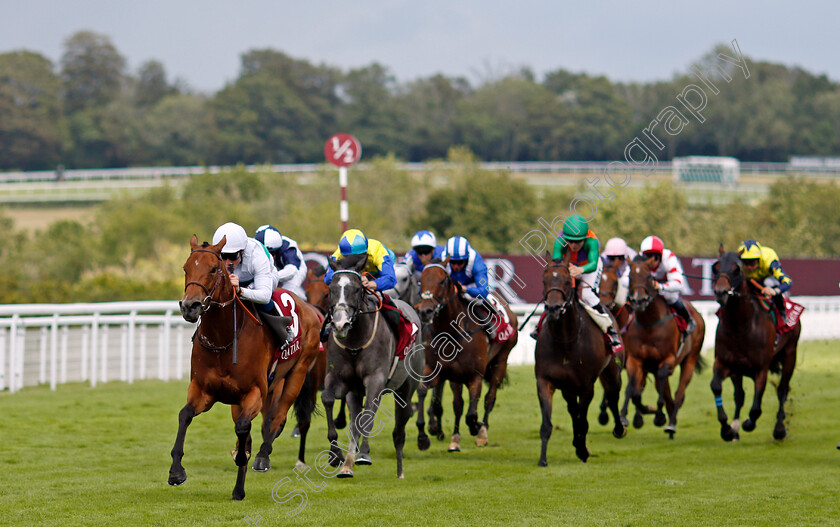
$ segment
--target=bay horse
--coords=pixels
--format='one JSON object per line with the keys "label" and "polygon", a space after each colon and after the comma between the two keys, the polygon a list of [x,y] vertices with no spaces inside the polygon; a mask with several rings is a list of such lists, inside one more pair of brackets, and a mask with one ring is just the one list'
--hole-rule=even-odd
{"label": "bay horse", "polygon": [[[430,328],[430,341],[425,347],[424,385],[432,390],[432,401],[429,407],[429,432],[443,440],[442,421],[442,392],[445,381],[449,381],[453,394],[454,428],[449,448],[450,452],[460,451],[460,421],[464,405],[462,391],[464,384],[469,388],[469,403],[465,419],[471,435],[476,436],[476,445],[482,447],[488,444],[489,417],[494,407],[498,389],[506,378],[508,355],[518,339],[516,316],[503,299],[499,299],[507,313],[514,332],[509,339],[500,343],[491,343],[481,323],[487,317],[474,312],[474,303],[469,303],[462,295],[462,287],[449,276],[447,259],[442,262],[437,258],[424,267],[420,280],[421,299],[418,309],[421,321]],[[430,445],[424,429],[423,408],[426,390],[419,390],[418,395],[418,446],[423,450]],[[478,406],[482,389],[482,381],[488,382],[488,390],[485,396],[483,421],[478,421]]]}
{"label": "bay horse", "polygon": [[[633,312],[633,318],[624,337],[625,348],[627,352],[626,367],[628,374],[627,396],[631,398],[636,408],[633,425],[639,429],[645,423],[642,414],[650,410],[640,402],[645,375],[653,373],[660,403],[653,423],[657,426],[665,425],[666,419],[660,408],[663,402],[668,415],[665,431],[672,440],[676,432],[677,414],[684,401],[686,389],[696,368],[700,372],[705,365],[700,354],[705,335],[705,321],[688,300],[682,300],[697,323],[694,331],[683,339],[674,314],[656,288],[649,264],[641,254],[630,263],[628,302]],[[672,396],[669,379],[678,364],[680,368],[680,376],[676,393]]]}
{"label": "bay horse", "polygon": [[535,353],[535,371],[537,391],[542,417],[540,432],[541,442],[541,452],[538,464],[543,467],[547,466],[547,447],[553,428],[551,420],[553,396],[556,389],[560,390],[567,404],[573,427],[573,444],[577,456],[582,462],[586,462],[590,454],[586,444],[586,436],[589,428],[587,416],[588,409],[594,395],[594,384],[599,378],[604,386],[605,397],[614,419],[613,435],[618,439],[626,436],[627,431],[620,418],[618,404],[621,386],[620,367],[605,340],[603,332],[580,304],[576,287],[570,274],[568,256],[564,259],[556,259],[549,262],[543,273],[543,297],[545,304],[546,316],[537,338]]}
{"label": "bay horse", "polygon": [[179,303],[182,315],[190,323],[202,318],[194,336],[191,359],[191,371],[186,404],[180,411],[178,432],[171,453],[172,461],[168,481],[173,486],[182,485],[187,477],[181,462],[186,431],[195,416],[209,410],[216,402],[230,405],[237,438],[237,446],[234,457],[238,470],[232,498],[241,501],[245,496],[244,485],[251,442],[251,422],[258,413],[263,412],[263,445],[261,452],[267,458],[272,442],[282,432],[289,408],[294,404],[299,415],[309,417],[315,406],[310,395],[298,396],[305,390],[307,373],[319,356],[318,339],[320,324],[317,312],[292,294],[299,318],[283,317],[282,324],[299,325],[301,333],[301,350],[287,360],[279,363],[274,373],[274,382],[269,386],[268,373],[275,352],[286,340],[284,335],[278,336],[255,316],[235,293],[220,253],[226,242],[224,237],[217,245],[199,244],[195,235],[190,239],[191,251],[184,265],[185,277],[185,293]]}
{"label": "bay horse", "polygon": [[[613,315],[622,334],[626,331],[630,318],[631,310],[627,302],[627,287],[621,284],[619,275],[617,270],[618,264],[614,262],[607,262],[604,267],[601,277],[599,292],[600,301]],[[606,393],[604,393],[600,407],[599,422],[602,426],[608,424]],[[621,419],[624,426],[628,426],[629,422],[626,417],[630,400],[630,396],[625,396],[621,409]],[[643,405],[641,414],[652,414],[658,411],[648,406]],[[660,399],[658,405],[660,414],[664,417],[661,411],[664,405],[664,401]],[[644,391],[647,375],[641,379],[641,390]],[[626,353],[622,358],[622,369],[626,358]]]}
{"label": "bay horse", "polygon": [[[749,282],[744,275],[739,254],[732,252],[723,252],[722,246],[720,258],[712,267],[716,301],[720,304],[719,321],[716,333],[714,371],[710,386],[715,398],[722,439],[730,441],[739,439],[739,428],[749,432],[755,429],[757,419],[762,414],[761,404],[769,372],[780,373],[781,378],[777,388],[779,407],[773,432],[774,439],[781,440],[786,437],[784,404],[787,398],[795,366],[798,342],[801,332],[801,321],[791,331],[781,334],[776,341],[775,324],[771,312],[761,304],[760,297],[750,289]],[[734,387],[735,413],[731,427],[722,405],[722,381],[730,376]],[[755,384],[754,400],[747,419],[739,426],[740,413],[744,403],[745,395],[742,384],[744,375],[753,379]]]}
{"label": "bay horse", "polygon": [[[382,298],[369,292],[363,285],[361,273],[367,262],[367,255],[349,255],[339,261],[331,260],[330,265],[334,271],[329,294],[332,330],[327,345],[329,366],[321,399],[326,412],[332,464],[339,464],[343,459],[343,464],[336,475],[341,478],[353,477],[359,434],[366,438],[382,430],[372,431],[375,415],[385,395],[391,392],[395,401],[395,422],[392,436],[396,454],[397,478],[403,478],[403,449],[405,441],[405,427],[412,413],[411,400],[417,388],[423,364],[423,354],[411,352],[403,359],[395,360],[397,338],[382,314]],[[350,411],[350,422],[347,428],[349,444],[340,449],[333,413],[334,401],[346,398]],[[420,329],[420,321],[412,307],[395,298],[394,303],[408,320]],[[364,412],[360,405],[364,399]]]}

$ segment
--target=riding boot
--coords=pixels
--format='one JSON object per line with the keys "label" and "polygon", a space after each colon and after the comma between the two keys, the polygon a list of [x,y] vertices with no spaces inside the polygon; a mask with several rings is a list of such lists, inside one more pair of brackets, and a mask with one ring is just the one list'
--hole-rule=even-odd
{"label": "riding boot", "polygon": [[273,301],[271,303],[274,308],[268,311],[257,310],[261,319],[272,331],[278,339],[281,344],[281,348],[284,348],[288,343],[291,337],[289,334],[289,327],[293,320],[291,317],[282,316]]}
{"label": "riding boot", "polygon": [[696,328],[696,323],[681,298],[674,303],[669,305],[669,307],[674,308],[677,314],[683,318],[687,323],[686,334],[691,334]]}
{"label": "riding boot", "polygon": [[[611,350],[613,354],[620,352],[623,348],[623,344],[619,335],[612,323],[607,329],[605,333],[609,340]],[[609,316],[604,306],[599,301],[593,308],[594,310],[603,315]]]}
{"label": "riding boot", "polygon": [[320,331],[320,342],[325,343],[328,339],[330,334],[331,322],[331,314],[332,313],[328,312],[324,320],[322,327]]}
{"label": "riding boot", "polygon": [[539,320],[533,331],[530,334],[531,338],[532,338],[537,341],[539,333],[540,330],[547,312],[543,310],[543,312],[540,316]]}
{"label": "riding boot", "polygon": [[495,339],[497,326],[494,317],[499,316],[489,300],[485,298],[481,298],[477,300],[479,308],[486,312],[486,321],[482,324],[482,328],[488,335],[489,339],[491,342]]}

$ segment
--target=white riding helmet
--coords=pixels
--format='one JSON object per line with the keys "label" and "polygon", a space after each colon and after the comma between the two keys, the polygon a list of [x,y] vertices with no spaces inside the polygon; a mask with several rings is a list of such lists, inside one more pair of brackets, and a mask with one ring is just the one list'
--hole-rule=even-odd
{"label": "white riding helmet", "polygon": [[258,228],[256,232],[255,238],[262,243],[269,251],[273,251],[279,248],[283,245],[283,238],[280,232],[274,227],[270,225],[263,225]]}
{"label": "white riding helmet", "polygon": [[619,238],[612,238],[607,241],[605,248],[605,255],[610,256],[626,256],[627,252],[627,244],[623,239]]}
{"label": "white riding helmet", "polygon": [[227,239],[225,245],[222,249],[221,253],[234,253],[245,249],[247,241],[247,235],[245,229],[239,225],[231,222],[228,222],[219,227],[215,232],[213,238],[213,245],[218,244],[224,236]]}
{"label": "white riding helmet", "polygon": [[421,246],[436,247],[436,239],[435,235],[431,232],[427,230],[421,230],[414,235],[411,240],[411,244],[412,248]]}

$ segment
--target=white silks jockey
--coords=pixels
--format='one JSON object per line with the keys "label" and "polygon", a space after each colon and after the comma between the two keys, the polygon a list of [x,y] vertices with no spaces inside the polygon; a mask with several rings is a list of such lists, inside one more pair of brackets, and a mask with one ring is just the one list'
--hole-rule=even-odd
{"label": "white silks jockey", "polygon": [[656,236],[648,236],[642,241],[639,252],[648,260],[654,282],[659,293],[665,300],[669,307],[673,308],[677,314],[686,320],[688,325],[685,333],[691,334],[696,327],[696,323],[680,297],[681,292],[686,283],[685,276],[678,257],[671,251],[665,248],[662,240]]}

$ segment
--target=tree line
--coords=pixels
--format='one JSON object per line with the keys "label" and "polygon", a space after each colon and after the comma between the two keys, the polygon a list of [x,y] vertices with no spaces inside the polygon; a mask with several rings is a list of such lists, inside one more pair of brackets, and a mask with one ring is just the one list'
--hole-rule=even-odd
{"label": "tree line", "polygon": [[[34,234],[19,229],[0,211],[0,226],[6,235],[0,249],[0,259],[10,263],[0,276],[0,303],[84,302],[180,298],[184,285],[182,266],[189,253],[188,239],[196,233],[201,241],[210,241],[216,228],[226,221],[238,222],[252,235],[257,227],[268,222],[299,243],[303,250],[334,251],[340,234],[335,172],[324,167],[315,176],[300,180],[296,174],[253,173],[241,168],[225,174],[192,175],[183,186],[164,186],[139,195],[123,196],[96,206],[92,221],[61,220]],[[421,172],[403,170],[395,156],[375,157],[369,170],[354,172],[348,188],[351,224],[400,253],[407,251],[413,231],[431,228],[442,241],[453,235],[465,235],[481,254],[527,252],[520,242],[531,230],[540,229],[540,217],[550,224],[558,214],[568,213],[570,200],[584,188],[548,189],[533,187],[503,171],[485,171],[465,148],[450,150],[447,167],[429,162]],[[840,185],[787,179],[776,182],[766,197],[754,202],[738,201],[725,205],[690,205],[683,190],[668,183],[620,190],[610,202],[600,204],[590,224],[602,243],[617,235],[636,247],[648,234],[657,234],[679,255],[715,256],[719,241],[732,250],[744,239],[753,238],[777,250],[781,257],[840,257]]]}
{"label": "tree line", "polygon": [[437,75],[400,83],[386,67],[377,63],[348,70],[292,57],[273,49],[256,49],[243,53],[238,77],[214,94],[198,93],[181,81],[172,81],[161,62],[151,59],[132,72],[108,36],[83,30],[68,37],[58,65],[36,52],[19,50],[0,54],[0,170],[116,167],[154,165],[194,165],[322,162],[324,140],[338,130],[353,133],[363,144],[366,158],[390,155],[413,162],[444,158],[453,145],[463,145],[484,161],[621,160],[625,148],[687,84],[699,83],[691,68],[703,70],[721,90],[704,108],[705,123],[691,122],[678,136],[667,138],[661,160],[683,155],[732,155],[744,161],[786,161],[790,155],[836,155],[840,148],[840,83],[801,68],[746,59],[751,76],[741,82],[720,82],[723,70],[708,67],[721,52],[733,53],[727,46],[716,47],[669,80],[646,83],[615,83],[607,78],[557,69],[539,79],[528,67],[489,78],[474,86],[466,78]]}

